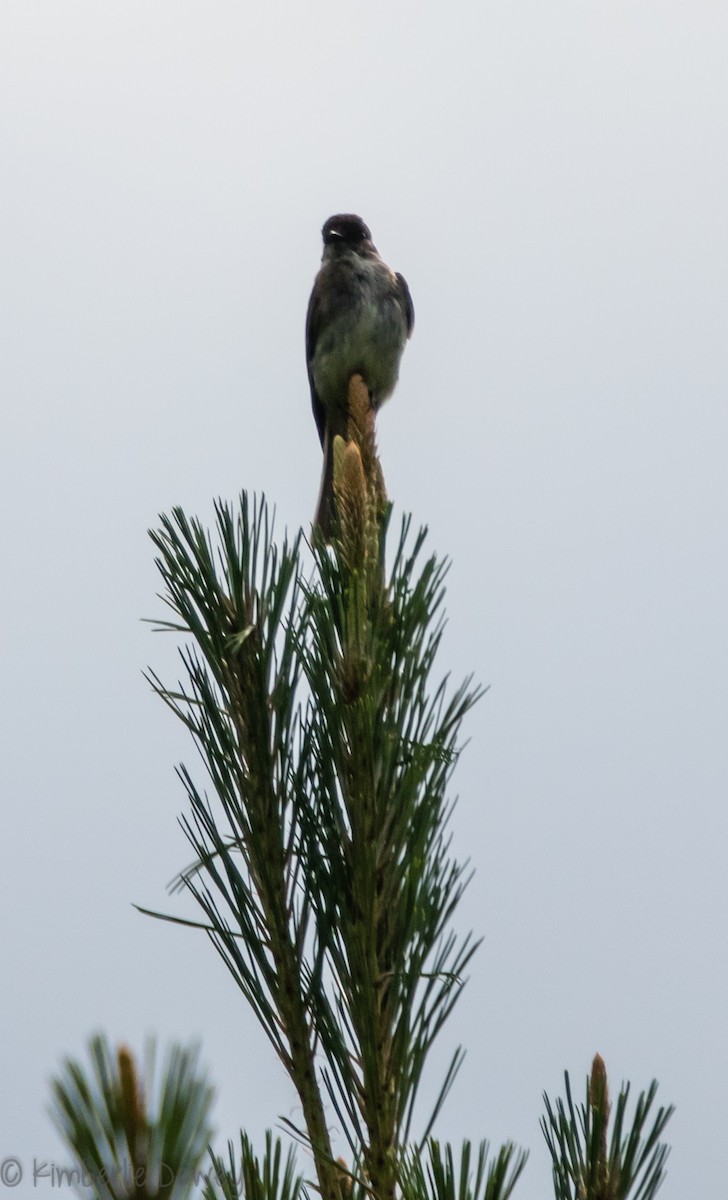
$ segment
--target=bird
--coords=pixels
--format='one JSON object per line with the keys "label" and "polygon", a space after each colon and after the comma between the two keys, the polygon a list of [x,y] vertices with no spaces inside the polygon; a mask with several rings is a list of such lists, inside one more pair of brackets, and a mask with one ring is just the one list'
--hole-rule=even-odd
{"label": "bird", "polygon": [[313,412],[324,456],[321,486],[314,524],[328,536],[336,513],[333,485],[334,440],[337,435],[347,438],[349,380],[357,373],[364,379],[374,412],[390,396],[396,386],[403,350],[414,329],[414,307],[406,279],[387,265],[373,244],[371,232],[361,217],[354,214],[338,214],[329,218],[322,227],[323,253],[321,266],[315,279],[308,306],[305,333],[307,366]]}

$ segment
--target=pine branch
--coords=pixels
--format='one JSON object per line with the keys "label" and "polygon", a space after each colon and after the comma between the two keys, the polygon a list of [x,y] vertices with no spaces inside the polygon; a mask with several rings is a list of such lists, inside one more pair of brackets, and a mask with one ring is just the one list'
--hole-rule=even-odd
{"label": "pine branch", "polygon": [[495,1159],[488,1162],[489,1146],[487,1142],[481,1142],[473,1169],[471,1156],[472,1148],[470,1141],[464,1141],[461,1148],[460,1163],[456,1165],[453,1149],[448,1143],[443,1146],[435,1140],[429,1140],[426,1145],[427,1157],[421,1152],[410,1154],[405,1158],[401,1172],[402,1200],[508,1200],[512,1193],[526,1163],[527,1155],[509,1143],[502,1147]]}
{"label": "pine branch", "polygon": [[122,1046],[115,1056],[104,1036],[96,1035],[89,1043],[91,1071],[71,1059],[65,1061],[58,1076],[52,1080],[52,1118],[79,1165],[79,1178],[87,1181],[98,1200],[188,1200],[210,1139],[209,1115],[214,1092],[198,1069],[198,1053],[172,1045],[157,1077],[153,1043],[148,1048],[145,1069],[141,1075],[130,1051]]}
{"label": "pine branch", "polygon": [[239,1158],[232,1143],[228,1142],[228,1159],[226,1163],[220,1156],[212,1155],[212,1176],[208,1178],[203,1194],[204,1200],[238,1200],[239,1196],[247,1200],[298,1200],[303,1191],[303,1182],[301,1177],[295,1173],[295,1162],[291,1149],[284,1160],[280,1139],[273,1140],[272,1132],[267,1130],[262,1164],[255,1155],[252,1144],[245,1134],[241,1133]]}
{"label": "pine branch", "polygon": [[464,887],[463,868],[449,857],[445,792],[458,754],[457,737],[462,719],[481,693],[467,681],[448,699],[445,681],[430,692],[430,677],[443,628],[439,616],[446,567],[432,558],[420,567],[421,534],[410,549],[405,523],[388,582],[383,575],[385,527],[348,533],[353,521],[342,518],[342,532],[331,548],[317,548],[320,586],[308,591],[308,621],[311,637],[304,650],[304,665],[312,696],[312,749],[318,772],[307,780],[309,807],[307,865],[312,874],[309,887],[335,1000],[322,989],[316,1023],[330,1068],[326,1079],[339,1116],[351,1123],[362,1150],[365,1173],[377,1197],[394,1196],[399,1146],[406,1140],[426,1054],[456,1001],[475,944],[447,933],[447,925]]}
{"label": "pine branch", "polygon": [[[171,690],[152,675],[151,684],[193,734],[212,785],[211,797],[200,791],[186,768],[179,768],[190,806],[181,823],[197,857],[179,880],[200,906],[210,938],[253,1009],[298,1091],[321,1194],[339,1200],[343,1176],[332,1155],[323,1101],[326,1095],[349,1143],[361,1188],[382,1200],[393,1200],[427,1054],[457,1001],[476,942],[455,936],[449,925],[468,878],[450,853],[447,790],[459,754],[461,721],[482,693],[467,680],[454,690],[432,678],[442,633],[445,564],[422,556],[424,532],[413,538],[404,522],[390,571],[386,569],[387,512],[369,410],[360,414],[361,440],[339,445],[334,480],[337,514],[333,543],[315,542],[316,578],[302,579],[298,541],[277,551],[264,503],[250,507],[244,494],[238,514],[218,503],[216,542],[178,509],[153,536],[172,618],[166,625],[190,633],[193,642],[181,651],[186,678]],[[447,1071],[426,1136],[463,1059],[458,1048]]]}
{"label": "pine branch", "polygon": [[674,1110],[672,1106],[659,1109],[648,1131],[647,1123],[657,1090],[656,1081],[639,1097],[628,1133],[623,1136],[630,1086],[623,1085],[615,1107],[611,1141],[607,1135],[611,1112],[605,1066],[600,1056],[596,1054],[587,1084],[586,1103],[577,1110],[572,1099],[568,1073],[565,1074],[566,1102],[559,1099],[554,1108],[545,1094],[546,1116],[540,1122],[552,1157],[555,1200],[653,1200],[663,1181],[669,1148],[659,1140]]}
{"label": "pine branch", "polygon": [[191,633],[196,647],[181,652],[188,680],[172,692],[152,677],[152,685],[192,732],[219,801],[214,806],[199,792],[185,768],[180,770],[192,813],[181,822],[198,859],[181,879],[202,909],[212,930],[210,938],[253,1008],[298,1092],[317,1167],[319,1187],[326,1200],[338,1200],[338,1187],[324,1111],[315,1070],[313,1036],[309,1018],[308,971],[303,957],[311,903],[299,885],[296,848],[300,837],[300,816],[290,804],[290,783],[298,771],[294,755],[300,717],[294,706],[300,671],[293,632],[298,608],[297,543],[276,550],[265,504],[250,506],[244,494],[238,515],[221,502],[217,506],[217,552],[199,522],[188,520],[179,508],[151,535],[160,554],[157,561],[165,586],[163,598],[176,615],[174,624]]}

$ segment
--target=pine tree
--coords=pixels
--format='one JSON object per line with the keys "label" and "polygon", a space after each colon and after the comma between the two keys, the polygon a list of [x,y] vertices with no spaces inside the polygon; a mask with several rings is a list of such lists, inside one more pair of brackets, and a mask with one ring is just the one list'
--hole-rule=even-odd
{"label": "pine tree", "polygon": [[[454,933],[449,925],[465,883],[463,867],[449,853],[447,787],[458,755],[461,722],[480,694],[468,679],[454,691],[432,677],[442,629],[444,564],[423,556],[424,534],[413,536],[406,520],[387,564],[388,517],[366,389],[356,377],[350,388],[351,439],[336,446],[337,535],[330,544],[313,539],[314,570],[304,574],[301,537],[276,545],[267,506],[242,495],[238,509],[218,503],[216,540],[178,508],[153,535],[166,603],[174,616],[161,627],[193,637],[183,654],[185,679],[173,690],[152,675],[153,686],[191,731],[215,793],[205,794],[184,768],[180,771],[191,809],[183,824],[196,858],[178,881],[199,903],[209,936],[253,1009],[297,1091],[306,1128],[294,1131],[310,1147],[318,1190],[328,1200],[337,1200],[347,1188],[363,1188],[381,1200],[392,1200],[405,1179],[414,1108],[428,1051],[456,1002],[475,943]],[[351,1164],[345,1175],[333,1152],[327,1115],[331,1110],[348,1143]],[[426,1138],[462,1059],[458,1049],[442,1084],[435,1110],[417,1140]],[[524,1157],[508,1146],[501,1195],[507,1197]]]}
{"label": "pine tree", "polygon": [[[224,1159],[213,1155],[206,1199],[296,1200],[301,1189],[316,1189],[325,1200],[359,1200],[508,1200],[527,1158],[509,1142],[491,1156],[487,1142],[454,1150],[431,1137],[435,1122],[464,1056],[456,1049],[429,1117],[415,1128],[415,1107],[429,1051],[459,998],[477,942],[455,934],[451,922],[468,877],[450,850],[448,785],[460,751],[462,722],[482,692],[469,678],[453,689],[435,670],[441,636],[446,563],[424,553],[425,532],[414,533],[407,519],[393,536],[366,386],[355,376],[349,385],[349,440],[336,438],[334,485],[338,518],[331,542],[314,535],[308,561],[301,535],[277,543],[268,506],[243,494],[237,507],[218,501],[214,534],[176,508],[152,534],[169,618],[156,624],[182,637],[183,680],[171,688],[150,672],[151,685],[190,731],[207,771],[207,791],[184,766],[178,770],[189,803],[182,824],[195,858],[176,881],[200,906],[199,921],[152,913],[205,931],[253,1011],[298,1094],[304,1125],[289,1132],[309,1150],[312,1177],[306,1184],[270,1134],[259,1162],[245,1133]],[[589,1103],[580,1116],[570,1107],[548,1108],[544,1130],[552,1153],[557,1200],[650,1200],[660,1181],[665,1152],[657,1140],[671,1111],[662,1112],[644,1148],[638,1139],[654,1093],[639,1108],[631,1140],[622,1145],[624,1106],[620,1095],[611,1150],[606,1152],[607,1080],[593,1071]],[[335,1157],[331,1117],[348,1143],[348,1159]],[[655,1186],[629,1191],[641,1172]]]}

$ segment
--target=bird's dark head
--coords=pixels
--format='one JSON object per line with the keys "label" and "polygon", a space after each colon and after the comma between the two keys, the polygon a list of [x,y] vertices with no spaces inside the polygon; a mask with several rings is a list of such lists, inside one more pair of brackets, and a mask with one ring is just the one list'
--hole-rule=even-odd
{"label": "bird's dark head", "polygon": [[324,225],[322,231],[323,242],[326,248],[330,247],[335,251],[337,247],[344,247],[366,253],[374,249],[369,228],[359,216],[352,214],[338,214],[329,218]]}

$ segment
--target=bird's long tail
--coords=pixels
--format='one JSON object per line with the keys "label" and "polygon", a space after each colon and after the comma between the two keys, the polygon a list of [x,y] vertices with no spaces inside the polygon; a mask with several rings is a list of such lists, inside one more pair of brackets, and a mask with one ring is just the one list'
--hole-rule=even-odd
{"label": "bird's long tail", "polygon": [[334,436],[328,424],[323,441],[323,468],[319,495],[314,523],[326,539],[331,536],[336,514],[334,488],[333,484],[334,476],[334,456],[333,452]]}

